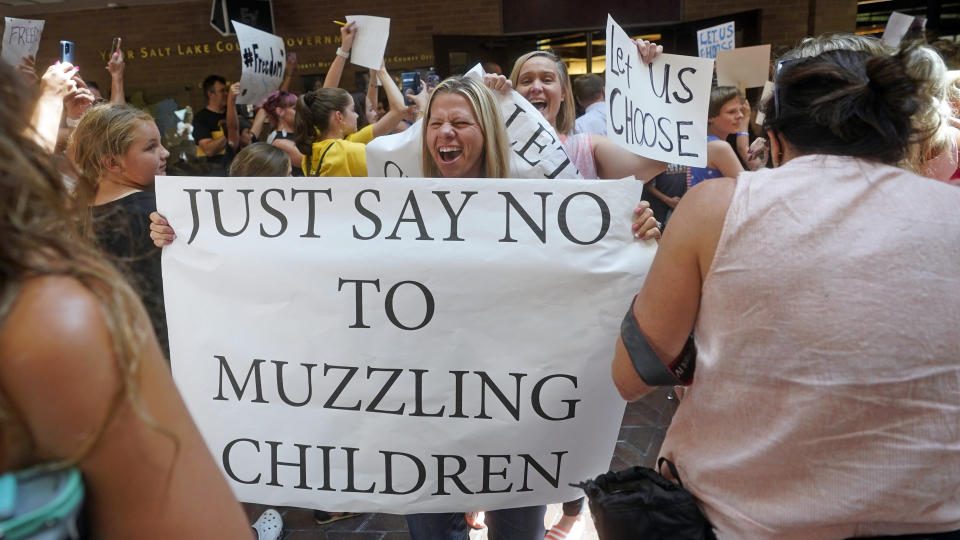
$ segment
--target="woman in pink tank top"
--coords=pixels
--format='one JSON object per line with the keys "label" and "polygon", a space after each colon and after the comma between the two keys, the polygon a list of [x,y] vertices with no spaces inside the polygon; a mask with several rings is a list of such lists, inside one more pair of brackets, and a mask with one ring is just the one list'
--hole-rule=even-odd
{"label": "woman in pink tank top", "polygon": [[917,49],[907,49],[894,56],[837,50],[780,65],[773,98],[763,107],[776,168],[711,181],[692,188],[678,205],[644,285],[625,317],[611,372],[623,398],[636,400],[654,387],[682,382],[689,385],[666,436],[660,455],[671,460],[720,538],[817,540],[923,534],[925,538],[944,538],[960,528],[960,337],[955,325],[960,309],[960,249],[960,191],[893,166],[905,157],[922,82],[907,75]]}

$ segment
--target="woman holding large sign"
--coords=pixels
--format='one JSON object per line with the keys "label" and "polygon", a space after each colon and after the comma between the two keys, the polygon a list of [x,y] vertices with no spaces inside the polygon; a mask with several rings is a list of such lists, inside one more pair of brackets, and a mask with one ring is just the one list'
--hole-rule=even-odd
{"label": "woman holding large sign", "polygon": [[[424,174],[431,177],[462,178],[509,177],[509,139],[496,100],[484,84],[467,77],[452,77],[439,84],[427,102],[422,140],[422,157]],[[486,522],[490,538],[525,540],[541,540],[544,536],[543,520],[545,511],[544,505],[491,511],[486,514]],[[406,516],[411,535],[415,540],[442,539],[466,539],[469,529],[462,513],[442,513],[438,514],[417,514]],[[650,231],[656,229],[656,222],[648,208],[637,214],[634,227],[639,237],[646,237]]]}
{"label": "woman holding large sign", "polygon": [[[483,84],[467,77],[451,77],[440,83],[431,95],[426,108],[422,141],[422,158],[424,175],[429,177],[462,178],[509,177],[509,140],[499,108],[494,98]],[[544,534],[543,521],[545,506],[534,506],[493,511],[486,515],[491,538],[526,540],[542,539]],[[415,540],[466,540],[469,530],[463,513],[408,514],[407,521],[411,537]]]}
{"label": "woman holding large sign", "polygon": [[676,464],[684,486],[692,492],[722,538],[824,538],[916,534],[960,530],[960,407],[960,336],[955,327],[960,308],[959,191],[893,166],[904,157],[915,133],[910,120],[921,105],[921,82],[908,75],[917,50],[908,49],[893,56],[838,50],[780,64],[772,98],[765,105],[765,123],[776,167],[713,180],[692,188],[680,202],[643,286],[624,319],[611,372],[622,397],[636,400],[658,385],[691,383],[668,431],[660,454]]}

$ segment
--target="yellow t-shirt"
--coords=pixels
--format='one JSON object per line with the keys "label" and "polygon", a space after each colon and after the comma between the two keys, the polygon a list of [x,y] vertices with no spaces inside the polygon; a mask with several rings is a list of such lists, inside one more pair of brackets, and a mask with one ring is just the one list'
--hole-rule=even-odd
{"label": "yellow t-shirt", "polygon": [[349,135],[344,139],[328,139],[312,143],[312,155],[304,157],[302,167],[307,176],[350,177],[367,177],[365,146],[374,138],[373,131],[373,125],[371,124],[356,132]]}

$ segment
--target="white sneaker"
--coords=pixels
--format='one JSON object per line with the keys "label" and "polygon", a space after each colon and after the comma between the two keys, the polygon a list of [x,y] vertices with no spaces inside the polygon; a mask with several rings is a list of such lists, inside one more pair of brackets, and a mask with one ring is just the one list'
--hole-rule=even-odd
{"label": "white sneaker", "polygon": [[257,540],[278,540],[283,532],[283,526],[281,514],[276,510],[271,508],[264,511],[252,526],[257,534]]}

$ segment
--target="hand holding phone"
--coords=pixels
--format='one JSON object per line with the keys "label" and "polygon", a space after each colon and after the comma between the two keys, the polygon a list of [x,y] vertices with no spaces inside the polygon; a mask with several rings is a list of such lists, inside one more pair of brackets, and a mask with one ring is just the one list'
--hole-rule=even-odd
{"label": "hand holding phone", "polygon": [[404,97],[404,103],[408,106],[416,104],[410,97],[410,95],[419,93],[421,84],[419,72],[403,72],[401,75],[401,91]]}
{"label": "hand holding phone", "polygon": [[73,64],[74,62],[74,58],[75,46],[73,42],[64,40],[60,40],[60,45],[61,53],[60,58],[61,62]]}

